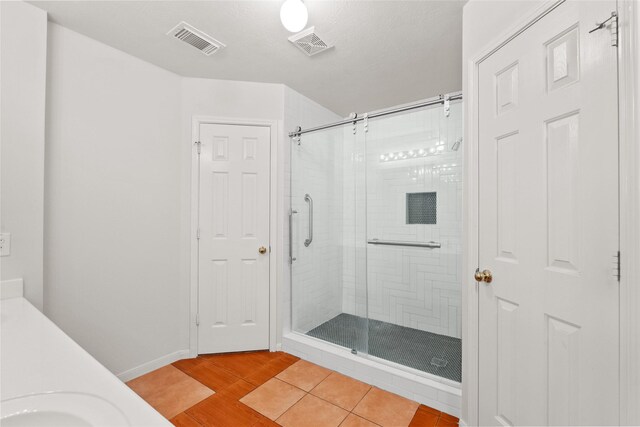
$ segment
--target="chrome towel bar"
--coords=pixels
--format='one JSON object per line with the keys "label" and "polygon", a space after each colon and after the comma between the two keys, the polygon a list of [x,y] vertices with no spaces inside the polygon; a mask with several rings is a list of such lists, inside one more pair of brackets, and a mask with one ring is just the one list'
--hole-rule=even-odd
{"label": "chrome towel bar", "polygon": [[414,247],[437,248],[441,248],[441,243],[432,241],[426,242],[421,242],[399,241],[391,241],[375,239],[371,239],[373,240],[368,240],[368,244],[376,245],[399,246]]}

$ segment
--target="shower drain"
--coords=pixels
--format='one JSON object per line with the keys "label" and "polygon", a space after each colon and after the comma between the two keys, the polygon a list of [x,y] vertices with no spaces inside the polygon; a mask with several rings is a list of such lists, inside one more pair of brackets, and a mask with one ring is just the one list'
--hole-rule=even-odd
{"label": "shower drain", "polygon": [[447,364],[448,363],[446,359],[435,357],[434,356],[431,360],[431,365],[433,365],[439,368],[444,368]]}

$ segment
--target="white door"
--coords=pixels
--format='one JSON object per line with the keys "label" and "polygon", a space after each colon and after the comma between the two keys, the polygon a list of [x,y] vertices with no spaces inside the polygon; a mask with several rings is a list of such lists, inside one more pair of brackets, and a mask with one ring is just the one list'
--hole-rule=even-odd
{"label": "white door", "polygon": [[198,353],[213,353],[267,349],[269,345],[269,237],[270,169],[270,128],[258,126],[200,124],[201,153],[200,158],[199,220],[200,234],[199,244]]}
{"label": "white door", "polygon": [[608,27],[589,34],[596,22],[606,19],[616,8],[616,1],[567,1],[482,62],[479,67],[479,267],[492,271],[493,282],[479,282],[479,418],[482,425],[609,425],[618,423],[619,344],[618,337],[619,291],[616,270],[618,247],[618,161],[616,53]]}

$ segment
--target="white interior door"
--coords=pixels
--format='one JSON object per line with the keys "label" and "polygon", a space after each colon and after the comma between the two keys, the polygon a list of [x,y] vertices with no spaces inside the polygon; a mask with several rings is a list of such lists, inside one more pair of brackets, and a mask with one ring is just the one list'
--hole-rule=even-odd
{"label": "white interior door", "polygon": [[269,267],[270,131],[269,127],[209,124],[200,124],[201,153],[200,158],[199,222],[200,232],[199,246],[198,353],[213,353],[267,349],[269,345]]}
{"label": "white interior door", "polygon": [[618,247],[618,162],[616,50],[608,27],[589,34],[596,22],[605,20],[616,8],[616,1],[567,1],[482,62],[479,67],[479,266],[492,272],[493,282],[479,282],[479,418],[482,425],[606,425],[618,423],[619,346],[618,333],[619,292],[616,270]]}

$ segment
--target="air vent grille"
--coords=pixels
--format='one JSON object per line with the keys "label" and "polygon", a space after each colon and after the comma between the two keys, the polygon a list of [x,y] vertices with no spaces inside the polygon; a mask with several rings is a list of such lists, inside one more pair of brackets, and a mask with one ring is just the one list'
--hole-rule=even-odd
{"label": "air vent grille", "polygon": [[293,36],[289,37],[289,41],[295,45],[307,55],[312,56],[334,47],[323,40],[315,31],[315,27],[311,27]]}
{"label": "air vent grille", "polygon": [[225,47],[225,45],[212,37],[184,22],[182,22],[167,33],[168,34],[196,48],[206,55],[208,56]]}

